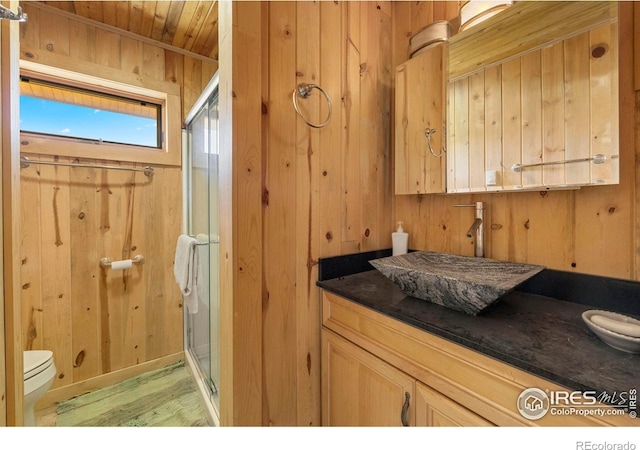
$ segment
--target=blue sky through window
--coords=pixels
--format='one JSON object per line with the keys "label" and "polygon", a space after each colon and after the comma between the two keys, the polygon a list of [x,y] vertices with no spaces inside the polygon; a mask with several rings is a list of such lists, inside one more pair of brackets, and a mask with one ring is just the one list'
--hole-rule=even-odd
{"label": "blue sky through window", "polygon": [[67,137],[91,139],[156,148],[160,147],[157,135],[157,121],[152,119],[59,102],[21,95],[20,100],[20,130]]}

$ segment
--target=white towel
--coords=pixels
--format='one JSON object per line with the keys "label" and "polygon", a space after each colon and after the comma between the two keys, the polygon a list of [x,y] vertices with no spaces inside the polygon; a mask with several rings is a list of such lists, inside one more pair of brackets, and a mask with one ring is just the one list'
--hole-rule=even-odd
{"label": "white towel", "polygon": [[174,263],[174,276],[183,296],[184,302],[191,314],[195,314],[198,309],[198,301],[197,297],[199,272],[198,252],[196,248],[196,239],[186,235],[180,235],[177,242]]}

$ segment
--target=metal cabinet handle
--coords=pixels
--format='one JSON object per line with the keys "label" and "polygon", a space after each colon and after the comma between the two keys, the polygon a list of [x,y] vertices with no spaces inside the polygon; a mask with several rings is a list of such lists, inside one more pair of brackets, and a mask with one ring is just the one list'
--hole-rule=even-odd
{"label": "metal cabinet handle", "polygon": [[402,408],[401,415],[401,421],[403,426],[409,426],[407,419],[407,415],[410,405],[410,394],[407,392],[405,392],[405,400]]}
{"label": "metal cabinet handle", "polygon": [[435,129],[431,129],[427,128],[424,133],[426,138],[429,150],[432,155],[437,158],[441,158],[446,152],[446,150],[443,145],[440,154],[435,154],[434,150],[433,150],[431,141],[431,137],[436,131]]}

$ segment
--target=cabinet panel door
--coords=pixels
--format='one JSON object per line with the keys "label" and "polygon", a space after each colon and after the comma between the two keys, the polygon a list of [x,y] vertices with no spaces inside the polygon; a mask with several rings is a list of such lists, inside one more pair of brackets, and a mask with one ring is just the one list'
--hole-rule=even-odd
{"label": "cabinet panel door", "polygon": [[438,392],[419,382],[416,382],[416,426],[437,426],[441,427],[462,426],[495,426],[492,423]]}
{"label": "cabinet panel door", "polygon": [[447,193],[458,193],[490,191],[510,191],[560,188],[619,183],[619,149],[618,24],[614,21],[497,64],[449,81],[447,177]]}
{"label": "cabinet panel door", "polygon": [[[395,194],[406,194],[443,193],[445,188],[444,175],[446,158],[443,151],[445,136],[443,49],[445,44],[438,44],[400,65],[396,71],[395,154]],[[431,152],[425,134],[425,130],[436,130],[430,136]]]}
{"label": "cabinet panel door", "polygon": [[[413,406],[415,380],[399,370],[355,345],[324,329],[322,335],[322,381],[323,389],[322,396],[323,426],[402,426],[403,406],[406,410],[405,416],[407,425],[413,425],[415,416]],[[408,410],[405,406],[407,393],[409,397]]]}

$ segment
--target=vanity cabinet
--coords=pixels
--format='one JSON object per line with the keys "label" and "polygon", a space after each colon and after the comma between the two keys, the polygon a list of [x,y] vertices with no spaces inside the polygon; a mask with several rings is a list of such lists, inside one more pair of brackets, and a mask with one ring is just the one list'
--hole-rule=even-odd
{"label": "vanity cabinet", "polygon": [[406,426],[414,424],[415,408],[413,400],[415,396],[415,380],[389,364],[327,330],[322,330],[323,392],[327,393],[323,406],[323,425],[334,426]]}
{"label": "vanity cabinet", "polygon": [[479,427],[480,426],[493,426],[495,425],[437,391],[422,383],[416,381],[416,397],[415,401],[416,419],[416,426],[444,427],[461,426]]}
{"label": "vanity cabinet", "polygon": [[505,11],[450,39],[447,82],[448,99],[447,114],[447,193],[550,189],[619,183],[618,2],[518,2]]}
{"label": "vanity cabinet", "polygon": [[395,194],[417,194],[440,193],[445,192],[445,167],[446,159],[443,149],[446,134],[445,129],[445,90],[444,71],[445,43],[438,43],[397,67],[396,72],[395,121]]}
{"label": "vanity cabinet", "polygon": [[327,291],[322,292],[322,409],[323,425],[401,425],[402,409],[409,393],[409,402],[406,408],[406,424],[421,426],[608,426],[637,426],[633,419],[626,415],[585,416],[548,414],[536,421],[527,420],[517,410],[518,398],[527,388],[536,388],[547,392],[568,390],[553,383],[370,309]]}
{"label": "vanity cabinet", "polygon": [[328,426],[493,426],[493,424],[442,394],[354,344],[326,329],[322,329],[323,397],[323,425]]}
{"label": "vanity cabinet", "polygon": [[[322,422],[324,426],[494,426],[490,422],[417,379],[328,329],[322,328]],[[336,298],[330,294],[325,294],[327,299]]]}

